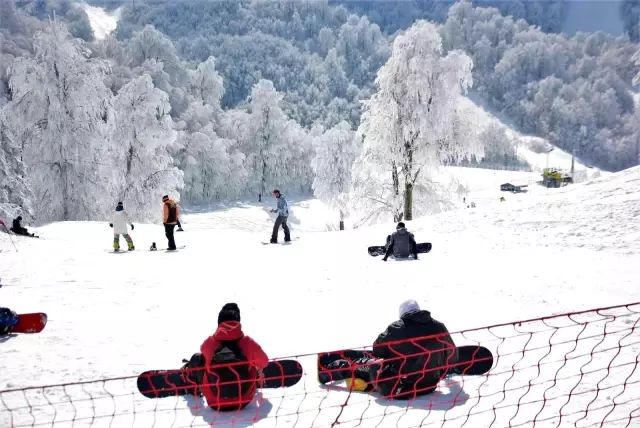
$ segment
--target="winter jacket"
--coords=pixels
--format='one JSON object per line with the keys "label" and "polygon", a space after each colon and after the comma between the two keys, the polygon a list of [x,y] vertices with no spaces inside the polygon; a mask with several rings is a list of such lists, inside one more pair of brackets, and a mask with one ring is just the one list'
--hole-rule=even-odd
{"label": "winter jacket", "polygon": [[163,223],[166,224],[173,225],[177,224],[179,217],[179,207],[173,200],[169,199],[163,202]]}
{"label": "winter jacket", "polygon": [[222,398],[218,397],[205,384],[202,388],[202,392],[206,399],[209,406],[214,407],[223,406],[228,403],[229,404],[237,405],[239,401],[243,403],[252,401],[257,389],[257,380],[258,378],[257,369],[264,369],[268,364],[268,358],[261,346],[250,337],[245,335],[242,330],[241,323],[234,321],[228,321],[220,324],[214,334],[206,339],[202,344],[200,350],[203,355],[207,365],[208,370],[216,352],[221,346],[224,341],[237,341],[238,346],[247,358],[250,366],[249,373],[256,381],[245,395],[239,399],[239,397],[226,397]]}
{"label": "winter jacket", "polygon": [[[445,325],[432,318],[430,312],[423,310],[406,313],[401,319],[390,324],[384,332],[378,336],[373,346],[373,355],[384,360],[381,373],[395,373],[390,386],[386,388],[379,388],[384,395],[394,390],[398,383],[398,373],[402,378],[402,390],[421,390],[436,385],[446,374],[446,367],[458,362],[458,352],[452,339]],[[439,336],[426,338],[435,335]],[[389,344],[397,341],[401,342]]]}
{"label": "winter jacket", "polygon": [[284,196],[285,195],[280,195],[277,199],[277,203],[276,212],[278,216],[288,217],[289,213],[288,206],[288,204]]}
{"label": "winter jacket", "polygon": [[401,228],[392,234],[387,246],[388,250],[387,254],[392,251],[394,258],[406,258],[415,253],[416,249],[416,243],[414,237],[414,235],[405,228]]}
{"label": "winter jacket", "polygon": [[125,210],[116,210],[113,215],[112,221],[114,234],[128,234],[127,224],[131,224],[129,217]]}

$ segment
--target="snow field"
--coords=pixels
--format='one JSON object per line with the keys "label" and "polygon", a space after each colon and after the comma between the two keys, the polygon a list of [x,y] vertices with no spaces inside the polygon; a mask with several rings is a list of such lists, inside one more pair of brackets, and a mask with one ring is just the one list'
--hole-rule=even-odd
{"label": "snow field", "polygon": [[[43,239],[16,238],[19,252],[14,252],[7,235],[0,234],[0,266],[2,304],[21,312],[47,311],[50,323],[42,334],[5,337],[0,355],[0,390],[127,376],[151,369],[179,368],[181,358],[189,357],[214,329],[219,308],[228,300],[240,304],[244,329],[274,358],[369,345],[397,314],[397,304],[406,298],[414,298],[453,331],[554,314],[640,301],[638,241],[640,202],[640,169],[636,168],[578,185],[507,196],[504,203],[493,197],[473,209],[462,209],[407,222],[419,242],[431,241],[435,248],[416,262],[383,262],[366,254],[366,246],[381,244],[394,225],[388,224],[340,232],[323,232],[331,213],[319,209],[317,201],[293,201],[294,235],[302,238],[289,246],[265,246],[273,219],[266,211],[274,203],[231,205],[215,211],[184,214],[185,233],[176,233],[177,244],[188,247],[175,253],[165,253],[166,242],[161,225],[137,225],[132,235],[138,251],[110,254],[112,235],[107,223],[59,222],[37,230]],[[471,332],[455,338],[458,344],[482,343],[499,356],[489,377],[455,379],[430,398],[408,403],[390,403],[375,397],[316,385],[315,357],[300,357],[306,377],[292,389],[265,390],[256,404],[238,414],[217,415],[194,399],[148,400],[136,393],[135,380],[117,380],[15,392],[0,392],[0,426],[136,426],[231,426],[325,427],[337,420],[348,427],[491,426],[539,426],[592,426],[613,409],[606,421],[628,418],[610,426],[628,426],[630,414],[640,418],[638,380],[638,307],[540,323]],[[491,190],[500,177],[478,175],[472,180],[479,192]],[[147,251],[153,240],[158,244],[159,252]],[[556,418],[561,408],[564,417],[560,424]]]}

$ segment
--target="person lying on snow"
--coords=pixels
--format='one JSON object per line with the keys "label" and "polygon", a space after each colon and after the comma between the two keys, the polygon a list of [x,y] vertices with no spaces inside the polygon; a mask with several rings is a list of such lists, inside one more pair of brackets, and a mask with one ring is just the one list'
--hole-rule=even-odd
{"label": "person lying on snow", "polygon": [[418,260],[417,251],[417,245],[413,234],[407,230],[403,222],[399,222],[396,227],[396,231],[391,235],[387,236],[386,246],[387,252],[382,260],[386,262],[389,256],[393,254],[394,258],[408,258],[412,253],[415,260]]}
{"label": "person lying on snow", "polygon": [[10,334],[12,330],[19,322],[19,318],[17,314],[13,311],[8,308],[0,307],[0,336],[2,336]]}
{"label": "person lying on snow", "polygon": [[319,367],[319,382],[323,384],[334,381],[346,380],[348,387],[358,391],[375,391],[386,398],[399,399],[410,399],[433,392],[448,372],[447,367],[456,364],[458,360],[458,350],[445,325],[431,317],[430,311],[421,310],[416,300],[407,300],[401,304],[399,309],[400,319],[390,324],[384,332],[380,334],[374,343],[372,352],[360,351],[346,351],[344,357],[327,365],[326,370]]}
{"label": "person lying on snow", "polygon": [[36,236],[32,233],[29,233],[27,229],[21,226],[21,221],[23,220],[22,216],[18,216],[18,217],[14,219],[12,223],[12,227],[10,230],[16,234],[16,235],[31,236],[31,237]]}
{"label": "person lying on snow", "polygon": [[226,303],[218,315],[218,326],[214,334],[206,339],[201,345],[200,352],[193,355],[182,369],[206,368],[203,370],[187,370],[186,381],[195,383],[211,408],[218,411],[233,411],[242,409],[252,402],[256,393],[263,369],[268,365],[269,359],[259,344],[243,333],[240,321],[240,311],[236,303]]}

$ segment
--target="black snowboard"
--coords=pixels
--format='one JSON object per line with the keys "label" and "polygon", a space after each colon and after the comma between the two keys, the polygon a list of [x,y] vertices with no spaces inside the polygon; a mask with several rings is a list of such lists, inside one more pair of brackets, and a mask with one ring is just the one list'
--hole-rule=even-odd
{"label": "black snowboard", "polygon": [[[457,347],[459,355],[459,360],[457,365],[448,371],[447,376],[464,375],[482,375],[488,372],[493,366],[493,356],[490,350],[481,346],[470,345]],[[377,358],[369,351],[349,350],[345,350],[337,353],[327,353],[318,355],[318,366],[320,370],[332,362],[340,359],[353,360],[366,356],[372,358]]]}
{"label": "black snowboard", "polygon": [[[196,384],[184,381],[182,375],[183,370],[152,370],[144,372],[138,376],[137,385],[139,392],[144,396],[148,398],[160,398],[194,394]],[[295,360],[279,360],[275,361],[271,361],[263,371],[265,382],[259,387],[269,389],[293,386],[301,380],[303,373],[303,369],[299,362]]]}
{"label": "black snowboard", "polygon": [[[368,251],[369,255],[376,257],[377,256],[381,256],[385,254],[386,250],[385,246],[372,246],[368,247]],[[417,253],[429,253],[432,248],[432,243],[417,243]]]}

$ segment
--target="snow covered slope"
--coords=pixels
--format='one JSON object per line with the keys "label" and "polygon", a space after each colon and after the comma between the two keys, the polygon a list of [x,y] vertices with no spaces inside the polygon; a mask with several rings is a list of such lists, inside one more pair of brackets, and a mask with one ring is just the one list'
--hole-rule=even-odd
{"label": "snow covered slope", "polygon": [[[218,310],[228,300],[240,304],[245,330],[260,342],[271,358],[368,345],[397,315],[398,302],[413,297],[454,330],[640,300],[640,167],[548,193],[509,195],[504,203],[493,198],[473,209],[460,209],[409,223],[418,240],[433,242],[434,250],[417,261],[384,263],[367,255],[366,246],[383,243],[393,224],[340,232],[321,232],[325,213],[315,222],[316,201],[293,206],[300,225],[293,235],[302,237],[291,245],[261,245],[269,236],[272,219],[266,211],[271,205],[240,204],[213,212],[190,213],[184,216],[185,233],[176,233],[177,244],[187,247],[175,253],[147,251],[152,241],[165,248],[162,226],[137,224],[133,234],[137,251],[111,254],[111,230],[106,223],[66,222],[39,228],[42,239],[17,238],[17,253],[4,233],[0,235],[1,304],[22,312],[43,311],[49,313],[49,324],[43,334],[6,337],[0,345],[1,389],[135,375],[146,369],[178,368],[181,358],[189,357],[215,328]],[[238,421],[264,418],[254,426],[277,426],[330,426],[346,400],[347,392],[322,390],[315,381],[314,358],[301,358],[307,374],[301,383],[289,390],[264,391],[259,403],[238,415],[216,415],[185,399],[147,400],[135,393],[135,381],[127,380],[51,389],[12,393],[0,393],[0,426],[28,426],[56,421],[55,426],[152,426],[169,426],[248,425]],[[440,394],[406,412],[367,395],[352,396],[340,419],[348,426],[375,426],[386,413],[383,426],[409,427],[441,420],[474,411],[469,426],[487,426],[494,417],[492,399],[477,400],[479,383],[470,379],[442,390]],[[489,377],[481,393],[501,392],[510,375],[509,387],[526,388],[531,378],[520,372],[514,378],[509,364],[505,374]],[[573,397],[569,407],[580,412],[595,396],[591,393]],[[625,393],[634,394],[630,406],[637,408],[640,395],[635,372]],[[496,411],[497,423],[506,426],[514,408]],[[540,406],[531,411],[522,406],[518,418],[532,418]],[[494,336],[472,338],[496,346]],[[533,389],[528,399],[541,399],[543,390]],[[602,375],[582,380],[594,386]],[[524,344],[504,344],[519,352]],[[606,401],[612,394],[600,394],[596,402]],[[616,371],[620,383],[630,374]],[[631,412],[622,404],[614,412]],[[606,366],[613,356],[598,362]],[[447,404],[455,394],[457,405]],[[567,369],[579,374],[579,366]],[[470,338],[457,338],[462,345]],[[640,352],[637,344],[628,349]]]}
{"label": "snow covered slope", "polygon": [[[510,127],[508,123],[504,123],[500,119],[488,112],[475,102],[468,98],[463,98],[465,114],[475,116],[475,122],[481,130],[492,124],[507,126],[507,134],[516,141],[517,156],[524,160],[531,166],[533,171],[540,172],[545,168],[550,167],[559,168],[568,171],[571,169],[571,154],[564,151],[554,146],[544,139],[537,137],[521,135]],[[578,182],[594,178],[607,173],[589,165],[582,164],[577,158],[574,165],[575,181]]]}
{"label": "snow covered slope", "polygon": [[85,11],[89,19],[90,24],[96,39],[101,40],[116,29],[118,20],[120,15],[120,8],[116,9],[114,12],[108,13],[103,8],[89,5],[85,3],[79,3],[78,5]]}

